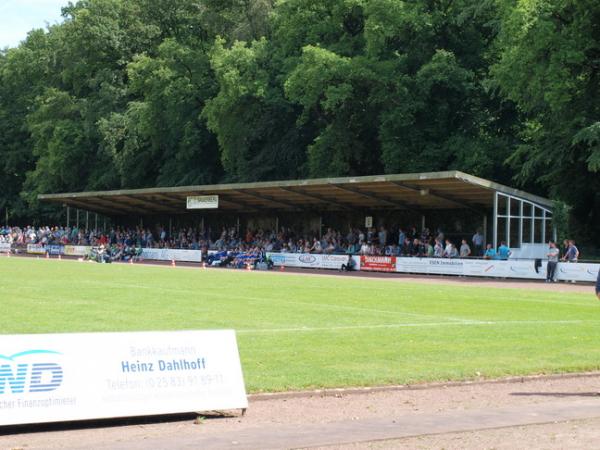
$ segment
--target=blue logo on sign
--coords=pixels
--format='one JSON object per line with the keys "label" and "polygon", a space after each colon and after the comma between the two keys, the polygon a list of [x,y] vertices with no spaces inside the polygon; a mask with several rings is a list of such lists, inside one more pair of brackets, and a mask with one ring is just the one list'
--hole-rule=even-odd
{"label": "blue logo on sign", "polygon": [[[41,355],[60,355],[61,353],[51,350],[29,350],[9,355],[0,355],[0,389],[0,395],[7,393],[17,394],[27,392],[46,392],[55,390],[62,384],[63,376],[63,371],[61,366],[53,362],[21,362],[22,358],[33,355],[37,357]],[[2,360],[9,362],[2,364]]]}

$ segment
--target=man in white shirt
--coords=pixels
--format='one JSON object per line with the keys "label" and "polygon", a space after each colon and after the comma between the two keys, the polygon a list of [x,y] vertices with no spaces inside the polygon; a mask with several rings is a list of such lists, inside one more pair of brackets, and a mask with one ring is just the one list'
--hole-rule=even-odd
{"label": "man in white shirt", "polygon": [[472,238],[472,242],[474,247],[474,256],[482,256],[483,252],[483,244],[484,238],[479,229],[475,233]]}
{"label": "man in white shirt", "polygon": [[555,241],[550,241],[547,256],[548,257],[547,270],[546,283],[550,282],[555,281],[555,273],[558,262],[559,254],[559,250],[556,246]]}
{"label": "man in white shirt", "polygon": [[460,249],[460,257],[462,258],[466,258],[470,256],[471,254],[471,250],[467,243],[468,242],[464,239],[463,238],[462,243]]}

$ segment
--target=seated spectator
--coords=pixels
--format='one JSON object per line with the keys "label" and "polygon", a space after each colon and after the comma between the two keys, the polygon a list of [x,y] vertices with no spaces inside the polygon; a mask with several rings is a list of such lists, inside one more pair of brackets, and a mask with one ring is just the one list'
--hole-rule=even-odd
{"label": "seated spectator", "polygon": [[309,251],[310,253],[314,253],[319,254],[323,252],[322,246],[320,240],[315,237],[313,240],[313,243]]}
{"label": "seated spectator", "polygon": [[435,239],[434,252],[433,256],[437,258],[439,258],[443,257],[444,253],[444,249],[442,243],[443,242],[438,239]]}
{"label": "seated spectator", "polygon": [[428,240],[427,247],[427,257],[434,257],[435,255],[434,245],[433,244],[431,238]]}
{"label": "seated spectator", "polygon": [[452,248],[453,246],[450,240],[446,239],[445,241],[445,245],[443,255],[443,257],[450,257],[451,251],[452,253]]}
{"label": "seated spectator", "polygon": [[497,258],[497,254],[495,249],[493,248],[491,243],[487,243],[489,244],[486,244],[486,249],[484,253],[484,259],[495,259]]}
{"label": "seated spectator", "polygon": [[511,254],[511,252],[505,241],[502,241],[498,249],[497,254],[497,259],[502,260],[508,260]]}
{"label": "seated spectator", "polygon": [[341,270],[344,271],[351,271],[355,270],[356,263],[351,255],[348,256],[348,261],[344,264],[341,265]]}

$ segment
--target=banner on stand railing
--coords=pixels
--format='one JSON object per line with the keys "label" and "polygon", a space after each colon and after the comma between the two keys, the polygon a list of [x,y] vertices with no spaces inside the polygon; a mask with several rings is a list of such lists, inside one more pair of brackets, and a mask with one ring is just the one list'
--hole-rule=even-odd
{"label": "banner on stand railing", "polygon": [[376,256],[362,255],[360,258],[360,270],[369,271],[392,272],[396,272],[396,256]]}
{"label": "banner on stand railing", "polygon": [[143,248],[140,256],[144,259],[169,261],[173,260],[177,261],[196,262],[202,262],[202,252],[199,250],[173,249],[162,248]]}
{"label": "banner on stand railing", "polygon": [[267,255],[273,262],[274,266],[281,266],[305,268],[330,269],[340,270],[342,265],[348,263],[348,255],[334,255],[320,254],[298,253],[268,253]]}

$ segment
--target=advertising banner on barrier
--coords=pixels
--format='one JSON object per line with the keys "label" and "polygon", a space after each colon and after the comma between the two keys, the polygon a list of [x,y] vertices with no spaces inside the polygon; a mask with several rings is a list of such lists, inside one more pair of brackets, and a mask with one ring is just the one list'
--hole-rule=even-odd
{"label": "advertising banner on barrier", "polygon": [[27,253],[32,254],[45,254],[46,252],[46,248],[44,245],[40,244],[28,244],[27,247]]}
{"label": "advertising banner on barrier", "polygon": [[65,245],[63,251],[64,251],[64,255],[73,256],[84,256],[90,252],[91,246],[81,246],[69,245]]}
{"label": "advertising banner on barrier", "polygon": [[[547,261],[542,261],[540,266],[536,270],[535,260],[487,260],[465,259],[417,258],[397,258],[397,272],[408,273],[475,276],[486,277],[535,279],[541,280],[546,278]],[[600,264],[579,264],[559,263],[556,276],[557,280],[595,281],[600,269]]]}
{"label": "advertising banner on barrier", "polygon": [[463,275],[464,271],[464,260],[452,259],[446,259],[399,257],[401,258],[397,258],[397,271],[407,273],[438,274]]}
{"label": "advertising banner on barrier", "polygon": [[369,271],[394,272],[396,271],[396,256],[374,256],[362,255],[360,258],[360,270]]}
{"label": "advertising banner on barrier", "polygon": [[144,259],[159,260],[172,261],[170,260],[192,262],[202,262],[202,252],[198,250],[171,249],[149,248],[143,248],[141,256]]}
{"label": "advertising banner on barrier", "polygon": [[9,425],[136,416],[247,408],[247,400],[235,334],[234,330],[213,330],[205,331],[58,334],[52,335],[0,335],[0,425]]}
{"label": "advertising banner on barrier", "polygon": [[64,246],[62,245],[46,245],[46,251],[51,255],[60,255],[64,254]]}
{"label": "advertising banner on barrier", "polygon": [[576,281],[594,281],[597,279],[600,268],[600,264],[582,263],[559,263],[557,270],[557,276],[559,280]]}
{"label": "advertising banner on barrier", "polygon": [[5,253],[10,252],[11,248],[11,244],[9,243],[0,243],[0,253]]}
{"label": "advertising banner on barrier", "polygon": [[307,268],[333,269],[338,270],[340,269],[342,264],[346,264],[348,261],[348,255],[330,255],[301,253],[268,253],[267,255],[273,262],[274,266],[281,266]]}

